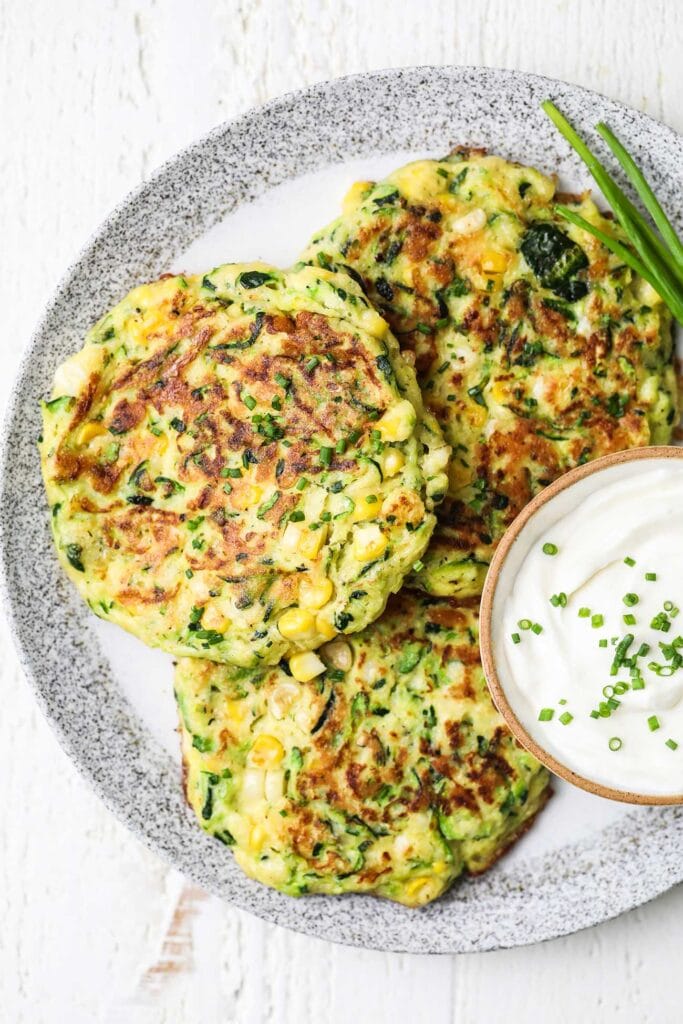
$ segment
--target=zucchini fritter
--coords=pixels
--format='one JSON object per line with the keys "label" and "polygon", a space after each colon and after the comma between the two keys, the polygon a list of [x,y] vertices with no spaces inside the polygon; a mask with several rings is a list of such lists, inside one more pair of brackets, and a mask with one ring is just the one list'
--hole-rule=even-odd
{"label": "zucchini fritter", "polygon": [[[612,451],[670,441],[678,415],[670,315],[657,294],[595,239],[554,214],[555,181],[539,172],[477,150],[459,149],[443,160],[424,160],[404,166],[379,183],[360,182],[349,191],[342,216],[315,237],[302,258],[318,266],[343,268],[355,274],[378,310],[387,318],[403,350],[414,358],[427,407],[435,414],[453,451],[448,498],[439,510],[439,523],[421,570],[411,581],[434,594],[478,595],[495,545],[522,507],[544,486],[569,469]],[[563,199],[587,219],[621,240],[620,228],[601,214],[588,195]]]}
{"label": "zucchini fritter", "polygon": [[435,522],[431,507],[445,494],[448,450],[432,416],[424,414],[413,370],[404,362],[384,320],[370,307],[357,284],[345,275],[309,268],[286,273],[263,264],[225,265],[202,277],[170,276],[135,289],[90,331],[83,349],[57,370],[52,400],[45,402],[41,455],[56,544],[64,567],[93,611],[168,652],[242,665],[273,664],[292,652],[311,650],[338,633],[353,633],[374,620],[426,547]]}
{"label": "zucchini fritter", "polygon": [[491,702],[479,660],[477,608],[404,592],[390,602],[382,618],[360,634],[326,644],[320,652],[328,668],[320,679],[302,685],[278,668],[256,674],[195,659],[181,659],[176,671],[176,696],[179,707],[188,799],[204,829],[231,847],[245,873],[288,894],[368,892],[414,907],[440,896],[463,871],[484,872],[531,822],[548,797],[548,772],[514,740]]}

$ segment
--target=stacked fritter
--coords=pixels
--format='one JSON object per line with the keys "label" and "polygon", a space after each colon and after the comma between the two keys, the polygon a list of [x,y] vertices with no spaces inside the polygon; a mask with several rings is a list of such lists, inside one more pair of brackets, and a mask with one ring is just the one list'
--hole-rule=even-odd
{"label": "stacked fritter", "polygon": [[[439,513],[439,525],[421,570],[410,581],[431,594],[464,596],[479,594],[495,545],[520,510],[540,489],[571,468],[612,451],[669,441],[678,418],[670,314],[655,291],[592,237],[554,214],[555,182],[539,172],[475,150],[457,150],[445,160],[410,163],[380,183],[360,182],[347,196],[343,216],[314,238],[303,258],[320,266],[346,268],[361,282],[376,308],[387,318],[404,352],[413,357],[427,408],[435,414],[453,451],[448,498]],[[602,230],[623,241],[619,227],[600,213],[590,197],[563,197],[566,203]]]}
{"label": "stacked fritter", "polygon": [[[612,450],[669,441],[677,415],[670,318],[658,295],[591,237],[559,220],[553,209],[555,183],[535,170],[462,149],[443,160],[411,163],[382,182],[354,185],[340,218],[314,239],[295,269],[285,272],[260,264],[223,266],[202,277],[170,276],[132,292],[91,331],[83,350],[58,370],[52,399],[44,404],[43,466],[59,558],[93,611],[180,658],[176,673],[187,796],[203,828],[229,846],[247,874],[288,894],[372,892],[414,907],[438,897],[460,873],[484,871],[532,820],[548,796],[548,773],[510,735],[488,696],[478,653],[477,598],[495,544],[519,510],[539,489],[573,466]],[[617,236],[618,229],[585,197],[572,201],[584,217]]]}

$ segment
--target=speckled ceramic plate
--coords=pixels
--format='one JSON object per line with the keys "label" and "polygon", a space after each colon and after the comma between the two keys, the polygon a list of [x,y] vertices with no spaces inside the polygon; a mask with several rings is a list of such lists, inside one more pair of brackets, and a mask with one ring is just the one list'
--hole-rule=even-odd
{"label": "speckled ceramic plate", "polygon": [[588,183],[585,174],[538,107],[550,95],[584,132],[603,117],[625,141],[652,180],[667,209],[679,216],[683,182],[680,139],[668,128],[600,96],[572,86],[513,72],[460,68],[427,68],[381,72],[327,83],[281,98],[221,127],[173,159],[116,210],[70,268],[42,318],[22,364],[5,423],[0,498],[0,542],[5,604],[26,673],[64,748],[109,808],[153,849],[205,888],[268,920],[316,936],[369,947],[420,952],[459,952],[512,946],[557,936],[600,922],[660,894],[683,877],[683,809],[675,808],[629,810],[558,783],[555,797],[530,833],[486,876],[458,884],[447,897],[419,911],[362,897],[290,899],[244,878],[223,846],[200,832],[186,806],[181,791],[170,659],[90,615],[60,571],[52,547],[35,443],[39,430],[39,399],[48,393],[55,366],[79,347],[86,328],[133,286],[169,270],[199,271],[222,261],[261,258],[284,264],[293,260],[312,232],[336,215],[343,192],[355,178],[381,175],[411,156],[442,154],[458,143],[476,144],[560,174],[569,187]]}

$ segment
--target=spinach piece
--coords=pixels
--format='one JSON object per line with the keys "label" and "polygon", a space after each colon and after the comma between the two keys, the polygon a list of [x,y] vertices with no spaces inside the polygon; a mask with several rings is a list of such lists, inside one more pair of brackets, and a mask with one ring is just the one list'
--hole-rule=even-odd
{"label": "spinach piece", "polygon": [[394,298],[394,292],[392,287],[385,277],[378,277],[375,282],[375,289],[382,299],[388,302],[392,302]]}
{"label": "spinach piece", "polygon": [[82,548],[79,544],[71,543],[66,545],[64,550],[68,561],[74,569],[80,572],[86,572],[82,560]]}
{"label": "spinach piece", "polygon": [[566,234],[553,224],[543,221],[538,221],[531,224],[524,235],[520,249],[527,263],[542,285],[573,302],[587,294],[588,288],[585,282],[576,280],[576,274],[588,267],[589,261],[583,249]]}
{"label": "spinach piece", "polygon": [[242,288],[248,289],[252,289],[264,284],[269,281],[275,280],[271,273],[259,271],[245,271],[239,275],[237,281]]}
{"label": "spinach piece", "polygon": [[383,354],[376,357],[376,364],[378,368],[383,374],[387,382],[391,382],[393,378],[394,374],[392,365],[387,355]]}

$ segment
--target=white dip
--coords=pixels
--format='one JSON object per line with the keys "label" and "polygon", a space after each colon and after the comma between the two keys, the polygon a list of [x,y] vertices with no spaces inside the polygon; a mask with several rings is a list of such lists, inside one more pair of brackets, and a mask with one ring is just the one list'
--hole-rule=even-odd
{"label": "white dip", "polygon": [[[596,472],[563,491],[539,510],[522,530],[506,560],[497,586],[493,614],[493,646],[500,683],[519,721],[542,748],[583,777],[612,788],[651,796],[683,793],[683,459],[638,460]],[[636,660],[611,672],[620,642],[624,657]],[[543,544],[555,545],[557,554],[544,553]]]}

